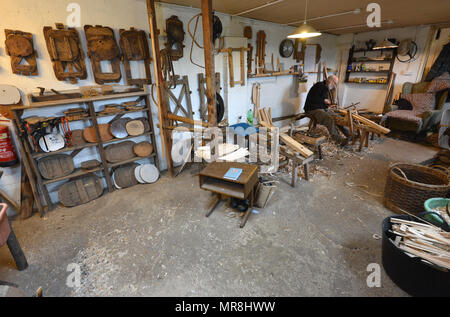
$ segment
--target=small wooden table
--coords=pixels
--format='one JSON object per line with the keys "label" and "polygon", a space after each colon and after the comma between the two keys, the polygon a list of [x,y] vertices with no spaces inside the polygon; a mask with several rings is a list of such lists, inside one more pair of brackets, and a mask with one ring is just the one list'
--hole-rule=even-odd
{"label": "small wooden table", "polygon": [[[212,192],[215,196],[205,216],[209,217],[222,199],[226,199],[230,200],[232,198],[243,200],[250,199],[250,205],[241,223],[240,227],[243,228],[246,224],[251,213],[254,204],[256,188],[258,181],[258,167],[254,165],[240,163],[218,162],[213,162],[206,167],[199,175],[199,184],[201,189]],[[224,179],[225,174],[229,171],[230,168],[238,168],[243,170],[243,171],[238,180],[235,181]]]}

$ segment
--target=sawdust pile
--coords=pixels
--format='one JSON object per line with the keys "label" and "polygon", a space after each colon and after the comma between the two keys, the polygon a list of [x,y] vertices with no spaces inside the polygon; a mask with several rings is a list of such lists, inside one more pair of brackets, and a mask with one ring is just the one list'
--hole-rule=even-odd
{"label": "sawdust pile", "polygon": [[[368,148],[364,148],[361,152],[358,151],[359,147],[359,140],[354,146],[350,143],[346,147],[342,147],[333,142],[326,127],[319,125],[312,131],[307,133],[305,132],[297,132],[299,133],[314,137],[326,136],[327,140],[322,146],[322,152],[324,160],[333,160],[337,161],[355,158],[363,159],[368,154],[373,153],[375,145],[381,142],[381,138],[375,138],[374,140],[370,140]],[[322,165],[320,160],[317,159],[310,164],[310,169],[309,173],[310,181],[314,178],[315,175],[321,175],[330,178],[337,173]],[[288,162],[290,163],[280,170],[281,172],[290,174],[292,170],[292,162]],[[298,176],[304,180],[306,178],[304,169],[299,167]],[[317,154],[317,150],[314,147],[304,144],[306,146]]]}

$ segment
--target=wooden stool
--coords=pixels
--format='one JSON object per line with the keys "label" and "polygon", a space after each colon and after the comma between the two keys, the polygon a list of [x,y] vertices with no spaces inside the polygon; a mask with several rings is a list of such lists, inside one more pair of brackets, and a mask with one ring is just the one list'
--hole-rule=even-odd
{"label": "wooden stool", "polygon": [[305,178],[308,182],[309,178],[309,165],[314,159],[314,157],[312,156],[308,158],[305,158],[300,155],[296,153],[294,154],[281,145],[280,148],[280,154],[284,156],[293,163],[293,166],[291,174],[292,174],[291,186],[295,188],[296,186],[297,181],[298,177],[298,170],[299,166],[304,168]]}

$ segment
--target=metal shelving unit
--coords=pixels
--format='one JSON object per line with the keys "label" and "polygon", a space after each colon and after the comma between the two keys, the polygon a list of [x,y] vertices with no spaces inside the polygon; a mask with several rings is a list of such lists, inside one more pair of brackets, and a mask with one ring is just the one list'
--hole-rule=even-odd
{"label": "metal shelving unit", "polygon": [[[26,107],[16,107],[12,109],[15,117],[14,124],[20,135],[20,148],[23,149],[26,157],[21,158],[31,167],[33,175],[28,175],[31,182],[35,182],[40,192],[39,197],[40,201],[38,205],[42,206],[41,215],[44,215],[46,212],[54,209],[54,204],[51,200],[47,186],[55,183],[98,172],[102,173],[107,185],[108,192],[112,192],[116,190],[113,184],[111,175],[114,168],[141,160],[147,159],[154,163],[159,170],[160,168],[157,151],[152,114],[151,110],[148,90],[145,88],[138,91],[118,93],[93,97],[68,99],[44,102],[35,102]],[[95,130],[98,142],[94,143],[87,143],[78,146],[66,147],[58,151],[47,153],[37,153],[33,151],[26,135],[22,129],[21,121],[24,113],[28,110],[33,110],[45,108],[76,105],[87,107],[90,116],[71,121],[69,122],[82,121],[90,121]],[[86,148],[96,148],[101,159],[101,165],[93,169],[85,170],[78,168],[70,175],[50,180],[43,179],[38,168],[38,161],[43,158],[63,153],[68,153],[74,157]],[[110,117],[119,118],[127,114],[140,112],[146,114],[150,127],[150,131],[138,136],[131,136],[121,139],[115,138],[108,141],[101,141],[99,126],[97,119]],[[136,157],[132,159],[116,163],[109,163],[106,159],[104,147],[109,144],[137,138],[148,137],[153,146],[154,150],[150,156],[146,157]],[[119,99],[135,98],[141,97],[144,104],[143,108],[129,111],[121,111],[109,113],[103,113],[96,111],[95,102]]]}

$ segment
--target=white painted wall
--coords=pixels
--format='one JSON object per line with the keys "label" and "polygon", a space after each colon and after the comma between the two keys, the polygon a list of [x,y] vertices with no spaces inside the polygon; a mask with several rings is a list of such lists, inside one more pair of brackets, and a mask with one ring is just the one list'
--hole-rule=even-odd
{"label": "white painted wall", "polygon": [[[342,81],[345,77],[345,73],[347,64],[349,48],[357,41],[366,41],[373,39],[379,42],[386,38],[395,38],[400,41],[406,39],[411,38],[418,44],[418,53],[415,61],[408,63],[401,63],[396,61],[393,71],[397,74],[395,84],[394,97],[400,93],[405,82],[420,82],[422,74],[422,68],[425,55],[424,53],[430,28],[429,26],[418,26],[416,27],[411,27],[380,31],[377,31],[341,36],[339,40],[339,52],[342,56],[341,69]],[[342,84],[340,91],[340,99],[342,105],[349,105],[352,103],[361,102],[361,109],[367,109],[371,111],[381,113],[383,110],[387,92],[386,89],[387,85]]]}
{"label": "white painted wall", "polygon": [[[10,57],[5,55],[4,45],[0,45],[0,83],[14,85],[21,90],[25,101],[25,95],[36,91],[38,86],[62,90],[74,89],[78,86],[56,80],[46,46],[42,30],[44,26],[52,25],[57,22],[65,23],[68,13],[66,9],[71,0],[43,0],[35,3],[25,0],[2,0],[2,18],[0,22],[0,29],[16,29],[34,34],[35,47],[38,53],[39,76],[33,77],[20,76],[12,74],[10,66]],[[230,124],[246,121],[247,112],[252,109],[251,100],[252,83],[262,83],[262,94],[261,99],[263,107],[272,107],[274,118],[300,112],[306,97],[306,93],[298,94],[298,87],[294,87],[292,76],[263,79],[246,79],[247,85],[231,88],[224,85],[228,77],[227,56],[220,53],[216,58],[216,71],[221,73],[222,91],[221,93],[228,105],[228,119]],[[77,0],[81,7],[81,25],[91,24],[108,26],[115,29],[117,38],[119,29],[133,27],[149,31],[146,5],[144,1],[128,0]],[[219,14],[224,27],[223,35],[230,37],[241,37],[245,26],[250,25],[253,29],[253,44],[256,48],[256,34],[260,29],[267,33],[266,63],[270,63],[272,54],[274,54],[275,66],[280,42],[291,32],[292,28],[279,25]],[[204,70],[189,62],[189,54],[191,43],[190,37],[186,34],[184,58],[174,63],[176,74],[189,76],[192,102],[195,117],[199,118],[199,101],[197,77]],[[163,21],[173,15],[177,15],[183,23],[186,31],[189,19],[201,11],[197,9],[157,3],[156,5],[159,21]],[[15,199],[19,201],[20,191],[20,168],[7,170],[0,182],[0,186]],[[323,59],[329,67],[335,68],[335,56],[334,49],[338,36],[325,35],[315,40],[323,46]],[[38,115],[47,116],[62,115],[65,107],[26,112],[26,116]],[[98,157],[95,151],[87,149],[74,160],[77,166],[81,161]],[[95,85],[89,60],[87,58],[88,80],[78,82],[80,86]],[[314,69],[315,52],[308,48],[308,55],[306,66],[308,70]],[[203,53],[201,49],[194,47],[193,58],[198,64],[204,64]],[[286,70],[296,63],[292,58],[285,59],[279,57]],[[316,80],[317,75],[311,75],[307,85],[301,89],[305,92]],[[156,128],[156,137],[161,160],[162,160],[159,130]],[[73,125],[72,129],[84,128],[86,123],[79,122]],[[197,42],[203,43],[200,21]],[[87,51],[83,31],[79,29],[85,52]],[[156,105],[153,105],[155,125],[158,121]],[[4,33],[0,32],[0,43],[4,43]],[[162,46],[166,39],[162,36],[160,40]],[[166,168],[166,163],[162,161],[161,167]],[[159,28],[163,29],[166,26],[159,23]],[[56,189],[61,184],[55,184],[52,188]],[[56,191],[51,196],[55,198]],[[124,80],[119,84],[125,84]]]}

